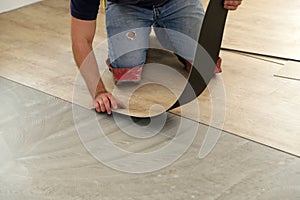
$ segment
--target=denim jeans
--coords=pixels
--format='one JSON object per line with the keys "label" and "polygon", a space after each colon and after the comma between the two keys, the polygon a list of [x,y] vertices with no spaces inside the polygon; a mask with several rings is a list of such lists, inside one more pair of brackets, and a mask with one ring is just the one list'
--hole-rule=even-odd
{"label": "denim jeans", "polygon": [[124,5],[107,2],[106,13],[106,26],[107,30],[109,58],[111,66],[115,68],[127,68],[138,67],[144,64],[146,60],[146,54],[149,47],[149,36],[152,26],[158,40],[164,48],[177,54],[189,61],[193,63],[195,51],[202,22],[204,15],[204,11],[200,0],[190,0],[186,1],[182,0],[170,0],[163,5],[152,6],[154,8],[145,8],[132,5]]}

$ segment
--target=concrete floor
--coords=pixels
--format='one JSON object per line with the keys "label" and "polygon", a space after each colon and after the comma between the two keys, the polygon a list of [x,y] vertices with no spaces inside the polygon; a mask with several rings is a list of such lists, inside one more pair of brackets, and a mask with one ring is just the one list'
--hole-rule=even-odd
{"label": "concrete floor", "polygon": [[[289,199],[293,200],[300,199],[300,158],[296,157],[227,133],[223,132],[216,145],[210,153],[201,160],[198,155],[200,147],[204,140],[208,127],[190,120],[183,119],[173,114],[167,114],[165,125],[157,135],[147,138],[138,138],[138,133],[133,137],[125,134],[121,129],[116,126],[115,118],[104,115],[97,115],[92,111],[72,104],[57,98],[0,77],[0,199],[6,200],[15,199],[29,200],[58,199],[119,199],[206,199],[238,200],[245,199]],[[125,150],[137,153],[146,153],[157,151],[178,138],[185,138],[177,143],[178,150],[189,138],[190,131],[196,126],[196,136],[187,150],[179,159],[160,169],[152,171],[151,166],[169,159],[169,157],[153,157],[142,163],[137,160],[130,163],[127,158],[119,157],[112,152],[107,152],[105,160],[99,161],[85,147],[92,148],[81,140],[98,131],[91,122],[93,120],[99,123],[105,135],[98,138],[103,139],[108,138],[112,143]],[[179,129],[178,125],[182,120],[190,125],[188,129],[184,129],[176,135]],[[135,166],[137,170],[148,169],[148,173],[125,173],[126,169],[130,172]],[[102,151],[106,147],[100,147],[95,144],[94,149]],[[89,138],[91,142],[95,139]],[[115,169],[111,168],[113,164]]]}

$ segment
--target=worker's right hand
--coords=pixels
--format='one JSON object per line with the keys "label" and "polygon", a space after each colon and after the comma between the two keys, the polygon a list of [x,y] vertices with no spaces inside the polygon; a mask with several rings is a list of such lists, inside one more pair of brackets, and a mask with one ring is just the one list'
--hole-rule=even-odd
{"label": "worker's right hand", "polygon": [[103,92],[98,94],[97,95],[94,100],[94,106],[96,111],[99,112],[107,112],[107,114],[111,114],[112,112],[112,108],[115,109],[117,109],[119,107],[118,104],[121,105],[120,102],[119,102],[114,98],[112,94],[107,92]]}

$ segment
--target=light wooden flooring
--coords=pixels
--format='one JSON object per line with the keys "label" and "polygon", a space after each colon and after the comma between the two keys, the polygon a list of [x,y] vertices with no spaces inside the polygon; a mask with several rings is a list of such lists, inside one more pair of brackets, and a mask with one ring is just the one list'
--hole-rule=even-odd
{"label": "light wooden flooring", "polygon": [[281,57],[288,59],[293,59],[300,60],[300,17],[299,13],[300,5],[300,1],[296,0],[291,0],[287,1],[283,0],[275,0],[271,1],[267,0],[245,0],[238,10],[229,14],[227,25],[225,29],[225,33],[222,47],[227,48],[266,55]]}
{"label": "light wooden flooring", "polygon": [[[274,73],[280,69],[282,65],[232,53],[222,52],[224,72],[217,79],[223,79],[226,93],[226,101],[224,127],[222,120],[213,125],[235,134],[296,155],[300,155],[299,123],[300,119],[300,98],[297,92],[300,88],[300,82],[273,77]],[[71,49],[69,27],[69,0],[47,0],[30,6],[0,15],[0,24],[1,28],[0,37],[0,76],[10,79],[66,100],[72,102],[74,83],[77,74],[77,70],[73,60]],[[255,43],[262,49],[254,45],[253,49],[267,52],[277,51],[273,54],[290,55],[291,59],[295,57],[293,53],[297,52],[297,38],[300,34],[288,36],[293,40],[293,49],[283,48],[285,41],[289,43],[291,41],[279,37],[261,33],[254,34],[246,28],[241,28],[240,24],[253,25],[261,24],[251,20],[246,9],[255,5],[245,1],[243,7],[230,16],[223,45],[232,43],[236,49],[239,45],[243,47],[249,47]],[[211,114],[209,93],[205,92],[199,99],[201,111],[200,122],[209,124]],[[95,45],[105,41],[104,18],[101,13],[99,17],[97,35]],[[187,105],[185,116],[194,119],[194,110]],[[247,39],[248,44],[241,40],[234,40],[236,34]],[[288,7],[295,1],[286,2],[287,9],[280,9],[281,13],[285,10],[294,11]],[[233,17],[237,16],[244,14],[244,18],[234,21]],[[91,101],[86,95],[87,103],[83,105],[89,107]],[[268,14],[267,16],[281,17],[286,15],[278,15]],[[286,25],[295,29],[294,33],[298,30],[288,22]],[[259,18],[259,10],[264,6],[260,6],[255,13]],[[269,27],[274,27],[274,21],[269,21]],[[269,39],[279,38],[280,43]],[[242,34],[242,30],[246,31],[248,35]],[[259,6],[261,1],[255,1]],[[276,5],[281,5],[279,0],[278,1]],[[238,26],[233,26],[236,22]],[[280,32],[275,29],[275,33]],[[267,38],[257,38],[258,36]]]}
{"label": "light wooden flooring", "polygon": [[279,70],[274,74],[274,76],[279,77],[290,79],[296,80],[300,81],[300,62],[295,62],[289,61]]}
{"label": "light wooden flooring", "polygon": [[[299,137],[300,123],[300,93],[296,91],[300,90],[300,81],[293,80],[274,77],[274,74],[284,66],[245,56],[237,55],[222,51],[221,55],[224,60],[223,65],[224,70],[221,76],[224,86],[226,98],[225,117],[223,129],[239,135],[295,154],[300,156],[300,141]],[[211,115],[206,115],[212,109],[208,91],[198,98],[202,109],[201,120],[199,121],[209,124]],[[189,112],[187,117],[196,119],[192,114],[196,112]],[[192,108],[187,105],[182,108],[192,111]],[[223,108],[216,107],[217,111]]]}
{"label": "light wooden flooring", "polygon": [[[300,1],[296,0],[284,1],[286,0],[276,0],[272,1],[266,0],[245,0],[237,11],[229,12],[224,34],[222,45],[223,48],[228,49],[242,51],[254,54],[266,55],[286,59],[294,59],[298,61],[300,60],[300,23],[299,25],[300,17],[299,13],[300,5]],[[202,0],[204,7],[208,5],[208,0]]]}

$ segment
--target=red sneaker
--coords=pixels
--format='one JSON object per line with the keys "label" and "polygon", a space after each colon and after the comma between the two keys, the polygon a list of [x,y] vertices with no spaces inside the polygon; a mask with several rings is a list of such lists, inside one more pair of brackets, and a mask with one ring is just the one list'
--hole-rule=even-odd
{"label": "red sneaker", "polygon": [[142,67],[142,65],[137,67],[131,68],[113,68],[110,64],[108,60],[107,59],[106,63],[108,66],[110,71],[112,72],[115,83],[130,82],[137,83],[141,81]]}

